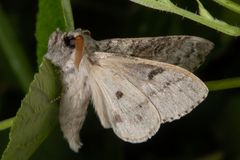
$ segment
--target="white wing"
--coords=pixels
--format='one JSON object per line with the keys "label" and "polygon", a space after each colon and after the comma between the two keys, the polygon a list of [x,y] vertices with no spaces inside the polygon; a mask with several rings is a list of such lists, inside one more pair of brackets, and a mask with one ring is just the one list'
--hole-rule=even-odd
{"label": "white wing", "polygon": [[[190,112],[195,107],[205,99],[208,93],[208,90],[204,83],[190,72],[182,68],[170,64],[137,58],[115,55],[109,53],[97,52],[95,55],[96,65],[92,67],[91,75],[95,80],[98,85],[101,92],[105,99],[105,106],[113,129],[118,136],[124,140],[131,142],[141,142],[152,136],[158,130],[160,123],[175,120]],[[159,113],[161,117],[157,117]],[[140,104],[143,107],[139,107]]]}
{"label": "white wing", "polygon": [[[107,115],[110,122],[111,126],[116,134],[122,139],[126,141],[134,143],[146,141],[149,138],[156,133],[160,126],[161,119],[158,112],[154,106],[148,98],[137,88],[123,76],[121,74],[117,74],[118,71],[114,69],[96,65],[91,69],[91,76],[94,78],[91,83],[94,81],[98,84],[94,86],[94,91],[92,87],[92,92],[102,92],[101,95],[103,96],[105,105],[105,110],[107,111]],[[98,109],[98,104],[95,102],[95,108]],[[98,95],[93,93],[93,100],[99,97],[94,97],[94,95]],[[100,119],[105,118],[100,115],[99,117]],[[97,85],[100,89],[95,89]]]}

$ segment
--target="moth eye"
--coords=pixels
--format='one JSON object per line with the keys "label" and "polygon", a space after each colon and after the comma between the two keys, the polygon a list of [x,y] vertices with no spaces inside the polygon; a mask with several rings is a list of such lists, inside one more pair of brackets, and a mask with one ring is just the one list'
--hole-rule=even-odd
{"label": "moth eye", "polygon": [[75,47],[75,38],[72,36],[65,36],[67,37],[63,37],[65,38],[63,39],[66,46],[72,49],[76,48]]}

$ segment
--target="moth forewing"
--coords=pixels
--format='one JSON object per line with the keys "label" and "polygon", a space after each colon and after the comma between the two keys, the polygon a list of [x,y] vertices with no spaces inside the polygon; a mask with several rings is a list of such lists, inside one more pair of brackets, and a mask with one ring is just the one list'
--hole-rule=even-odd
{"label": "moth forewing", "polygon": [[[105,100],[104,95],[99,86],[94,78],[90,78],[89,81],[92,92],[92,101],[94,105],[93,105],[103,127],[106,128],[111,128],[111,125],[108,114],[107,115],[106,99]],[[96,78],[97,80],[98,78],[95,74]]]}
{"label": "moth forewing", "polygon": [[123,55],[128,55],[156,61],[164,62],[176,65],[184,68],[190,71],[196,70],[204,61],[206,57],[210,52],[213,48],[214,44],[208,40],[199,37],[182,35],[183,36],[174,36],[154,37],[132,38],[119,38],[102,40],[97,42],[98,47],[99,47],[98,51],[111,53]]}
{"label": "moth forewing", "polygon": [[[122,139],[126,141],[134,143],[141,142],[145,141],[156,133],[160,126],[161,120],[158,112],[154,106],[146,96],[133,84],[125,78],[125,76],[117,73],[119,69],[112,65],[110,66],[113,68],[106,68],[102,65],[102,61],[98,61],[100,64],[93,67],[90,74],[92,78],[94,78],[95,82],[99,87],[105,101],[105,108],[107,112],[107,115],[110,121],[111,126],[116,134]],[[98,103],[94,105],[97,107]],[[96,97],[93,97],[94,100]]]}
{"label": "moth forewing", "polygon": [[[145,97],[153,104],[158,111],[162,119],[161,123],[165,122],[169,122],[173,120],[177,119],[188,113],[200,103],[205,99],[208,93],[208,89],[204,83],[198,78],[190,72],[185,69],[169,64],[162,62],[153,61],[144,59],[125,56],[117,56],[113,54],[100,52],[102,53],[96,53],[96,56],[99,57],[98,63],[102,68],[110,70],[114,73],[123,77],[128,81],[136,87],[128,89],[136,89],[143,93]],[[99,58],[104,57],[106,58]]]}

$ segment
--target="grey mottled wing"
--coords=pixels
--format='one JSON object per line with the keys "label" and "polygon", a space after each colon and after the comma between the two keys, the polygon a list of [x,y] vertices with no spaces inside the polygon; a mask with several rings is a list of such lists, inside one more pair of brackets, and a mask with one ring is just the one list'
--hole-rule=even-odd
{"label": "grey mottled wing", "polygon": [[97,42],[100,52],[105,52],[129,55],[142,58],[164,62],[180,66],[190,71],[194,71],[196,69],[204,62],[205,58],[212,49],[214,45],[213,43],[205,39],[199,37],[191,36],[166,36],[162,37],[137,38],[110,39],[99,41]]}

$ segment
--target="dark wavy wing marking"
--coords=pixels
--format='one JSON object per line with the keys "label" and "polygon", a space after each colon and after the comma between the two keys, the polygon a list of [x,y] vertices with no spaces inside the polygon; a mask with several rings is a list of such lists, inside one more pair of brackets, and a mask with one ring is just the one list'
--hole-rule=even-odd
{"label": "dark wavy wing marking", "polygon": [[112,39],[98,41],[99,52],[105,52],[129,55],[142,58],[164,62],[180,66],[190,71],[194,71],[196,69],[204,62],[205,58],[212,49],[214,45],[213,43],[205,39],[199,37],[189,36],[167,36],[163,37],[159,37],[139,38]]}

